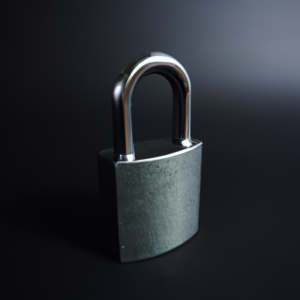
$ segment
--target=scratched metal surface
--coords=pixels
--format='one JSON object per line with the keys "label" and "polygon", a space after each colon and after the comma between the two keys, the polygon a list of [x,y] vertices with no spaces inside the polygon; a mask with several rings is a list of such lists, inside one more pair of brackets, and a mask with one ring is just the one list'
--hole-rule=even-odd
{"label": "scratched metal surface", "polygon": [[[120,258],[121,262],[130,262],[145,259],[159,255],[179,246],[196,234],[198,230],[199,218],[200,192],[201,170],[202,142],[193,147],[187,153],[177,152],[175,156],[167,158],[149,161],[122,162],[116,164],[116,181]],[[147,149],[147,143],[151,149],[151,142],[142,142],[140,149]],[[160,140],[163,149],[166,140]]]}

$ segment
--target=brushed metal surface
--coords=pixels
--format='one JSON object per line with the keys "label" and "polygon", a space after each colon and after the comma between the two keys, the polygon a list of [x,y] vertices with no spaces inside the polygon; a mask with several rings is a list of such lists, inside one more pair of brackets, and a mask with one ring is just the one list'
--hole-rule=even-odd
{"label": "brushed metal surface", "polygon": [[[193,147],[187,148],[172,144],[172,139],[135,143],[136,155],[137,160],[130,162],[123,161],[115,162],[113,158],[114,154],[112,149],[105,150],[99,153],[99,164],[100,186],[100,192],[105,211],[104,217],[115,227],[113,233],[108,233],[114,241],[114,251],[118,256],[121,262],[132,262],[149,258],[165,253],[181,245],[197,233],[199,224],[202,143],[194,140]],[[117,222],[117,227],[111,223]]]}

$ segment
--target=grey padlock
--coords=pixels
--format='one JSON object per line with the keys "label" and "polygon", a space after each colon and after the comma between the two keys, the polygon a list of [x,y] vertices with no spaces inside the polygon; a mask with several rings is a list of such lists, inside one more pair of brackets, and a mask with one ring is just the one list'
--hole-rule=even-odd
{"label": "grey padlock", "polygon": [[[103,150],[98,155],[99,169],[100,195],[102,203],[102,218],[106,235],[105,242],[122,262],[132,262],[155,257],[171,250],[183,244],[197,233],[199,225],[200,193],[202,142],[190,138],[191,108],[191,84],[187,73],[181,64],[172,57],[167,54],[156,52],[142,54],[133,59],[120,74],[115,83],[112,94],[113,127],[114,137],[114,149]],[[153,73],[162,75],[171,83],[173,94],[173,138],[133,143],[131,113],[131,100],[134,88],[140,79],[145,76]]]}

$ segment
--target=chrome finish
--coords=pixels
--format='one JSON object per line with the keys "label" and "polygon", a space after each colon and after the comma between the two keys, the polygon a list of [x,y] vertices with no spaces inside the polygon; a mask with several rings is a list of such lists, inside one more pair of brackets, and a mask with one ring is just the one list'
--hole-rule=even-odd
{"label": "chrome finish", "polygon": [[186,71],[180,63],[172,57],[166,54],[158,52],[152,52],[148,53],[144,53],[132,59],[121,73],[117,79],[113,89],[112,96],[113,123],[114,135],[114,156],[116,161],[131,161],[135,160],[134,153],[134,148],[132,130],[131,105],[133,91],[137,83],[143,77],[152,74],[159,74],[165,77],[171,83],[173,94],[173,143],[184,147],[188,147],[192,146],[190,129],[191,117],[191,86],[189,77]]}
{"label": "chrome finish", "polygon": [[135,161],[135,154],[126,154],[128,155],[124,154],[126,155],[118,155],[117,160],[118,161],[131,162]]}

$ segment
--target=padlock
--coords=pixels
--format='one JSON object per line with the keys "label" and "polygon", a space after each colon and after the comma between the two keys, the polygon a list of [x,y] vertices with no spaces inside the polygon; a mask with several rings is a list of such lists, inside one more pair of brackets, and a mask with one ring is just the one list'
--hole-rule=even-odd
{"label": "padlock", "polygon": [[[189,77],[186,71],[178,61],[169,55],[159,52],[143,53],[131,60],[116,80],[112,93],[112,109],[113,119],[114,149],[108,149],[100,152],[98,157],[100,192],[102,207],[102,213],[103,229],[106,234],[105,243],[122,263],[133,262],[154,257],[169,251],[183,244],[198,232],[199,225],[202,142],[192,139],[190,135],[191,111],[191,86]],[[131,102],[134,89],[139,80],[148,74],[160,74],[171,83],[173,95],[173,138],[133,143],[131,112]]]}

